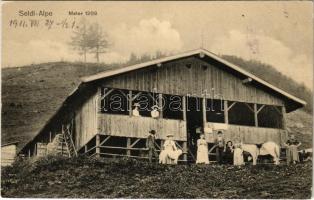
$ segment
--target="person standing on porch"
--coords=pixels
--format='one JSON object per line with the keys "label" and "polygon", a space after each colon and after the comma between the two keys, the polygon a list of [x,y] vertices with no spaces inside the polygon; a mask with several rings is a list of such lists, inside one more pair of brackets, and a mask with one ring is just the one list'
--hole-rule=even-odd
{"label": "person standing on porch", "polygon": [[216,161],[220,164],[224,163],[223,162],[223,158],[225,150],[225,142],[222,131],[218,131],[217,136],[216,140],[215,138],[216,154]]}
{"label": "person standing on porch", "polygon": [[149,162],[152,163],[152,161],[153,155],[157,161],[158,157],[158,153],[156,152],[155,145],[155,134],[156,134],[155,130],[150,130],[149,132],[149,136],[147,137],[146,144],[146,148],[148,148],[148,154]]}
{"label": "person standing on porch", "polygon": [[205,141],[205,136],[206,135],[202,134],[200,135],[200,139],[197,140],[197,157],[196,164],[202,164],[200,163],[209,164],[208,151],[208,145],[206,139]]}

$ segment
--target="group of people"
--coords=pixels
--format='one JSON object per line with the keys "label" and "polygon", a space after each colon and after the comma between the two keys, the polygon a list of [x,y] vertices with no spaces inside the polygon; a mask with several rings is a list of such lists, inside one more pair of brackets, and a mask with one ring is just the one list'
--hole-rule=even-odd
{"label": "group of people", "polygon": [[146,142],[146,146],[148,149],[148,154],[149,162],[152,162],[152,159],[154,155],[155,159],[159,159],[159,163],[164,164],[177,164],[179,156],[182,154],[182,150],[177,148],[177,147],[174,140],[173,141],[173,136],[172,134],[168,134],[166,139],[162,147],[161,151],[159,155],[158,154],[155,148],[155,134],[156,134],[155,130],[150,130],[149,133],[149,135]]}
{"label": "group of people", "polygon": [[[230,141],[225,142],[222,131],[218,131],[217,136],[214,143],[214,147],[212,147],[216,149],[216,157],[217,163],[222,164],[231,164],[239,166],[244,165],[244,161],[242,145],[242,141],[236,140],[234,144]],[[179,156],[182,154],[182,150],[177,148],[176,144],[173,139],[173,135],[171,134],[167,135],[167,139],[161,148],[161,151],[159,155],[158,154],[155,147],[155,130],[151,130],[146,142],[146,146],[148,149],[148,153],[149,161],[152,162],[153,155],[157,159],[159,159],[159,163],[164,164],[177,164]],[[285,145],[287,150],[286,152],[287,164],[300,162],[298,148],[302,143],[296,140],[294,135],[291,135],[284,145]],[[208,144],[203,133],[201,133],[200,137],[197,141],[197,149],[196,164],[209,164],[208,149]]]}
{"label": "group of people", "polygon": [[[214,146],[213,148],[216,148],[216,159],[219,164],[226,164],[243,165],[244,163],[243,155],[243,151],[241,147],[241,143],[240,141],[234,144],[230,141],[226,142],[225,141],[223,137],[223,133],[220,131],[218,131]],[[197,142],[197,156],[196,163],[198,164],[202,163],[207,164],[209,163],[208,152],[208,144],[206,140],[205,139],[205,135],[201,133],[200,138]]]}

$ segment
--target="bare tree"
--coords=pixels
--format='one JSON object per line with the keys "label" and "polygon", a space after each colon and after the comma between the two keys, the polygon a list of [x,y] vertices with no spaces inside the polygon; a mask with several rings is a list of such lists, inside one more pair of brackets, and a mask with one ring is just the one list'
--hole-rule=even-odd
{"label": "bare tree", "polygon": [[108,42],[106,33],[102,31],[102,27],[97,23],[92,24],[90,25],[83,19],[81,23],[82,24],[79,29],[73,32],[73,36],[71,37],[71,41],[69,44],[74,50],[78,51],[81,56],[82,54],[84,58],[84,62],[86,62],[86,58],[88,53],[94,53],[96,59],[98,63],[99,61],[100,54],[107,52],[107,48],[109,47],[109,42]]}
{"label": "bare tree", "polygon": [[104,31],[103,33],[102,27],[97,23],[93,23],[89,28],[89,43],[88,45],[90,52],[95,54],[95,59],[96,57],[97,62],[99,62],[99,58],[100,54],[105,53],[106,53],[109,46],[109,42],[108,42],[106,33]]}
{"label": "bare tree", "polygon": [[84,57],[84,62],[86,62],[86,59],[89,48],[89,37],[87,24],[86,20],[83,19],[81,22],[81,25],[79,29],[73,32],[73,36],[71,37],[71,41],[69,44],[75,51],[79,51],[77,52]]}

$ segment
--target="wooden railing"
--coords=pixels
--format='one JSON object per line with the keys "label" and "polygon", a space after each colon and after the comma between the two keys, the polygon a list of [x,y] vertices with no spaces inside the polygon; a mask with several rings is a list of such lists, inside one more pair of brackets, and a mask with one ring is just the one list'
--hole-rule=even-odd
{"label": "wooden railing", "polygon": [[[253,144],[262,143],[268,141],[273,141],[277,143],[278,145],[282,145],[285,141],[287,138],[286,131],[282,129],[268,128],[250,126],[230,125],[229,123],[227,130],[223,131],[224,133],[224,137],[226,142],[230,140],[233,141],[237,139],[241,139],[244,143],[255,143]],[[214,131],[214,133],[204,135],[206,136],[206,140],[211,143],[215,141],[214,140],[216,136],[216,131]]]}
{"label": "wooden railing", "polygon": [[156,139],[165,139],[168,134],[174,134],[174,140],[182,141],[186,141],[186,122],[181,120],[165,119],[160,118],[156,119],[149,117],[137,117],[125,115],[103,114],[99,114],[98,119],[98,129],[99,133],[108,135],[128,137],[137,138],[147,138],[149,130],[154,129],[156,132]]}

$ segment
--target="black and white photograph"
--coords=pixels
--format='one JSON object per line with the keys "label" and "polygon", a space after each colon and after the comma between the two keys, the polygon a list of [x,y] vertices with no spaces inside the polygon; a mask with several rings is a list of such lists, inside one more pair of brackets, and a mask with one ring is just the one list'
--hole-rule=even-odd
{"label": "black and white photograph", "polygon": [[313,1],[15,1],[17,2],[1,2],[1,198],[52,198],[163,199],[312,199],[313,92]]}

